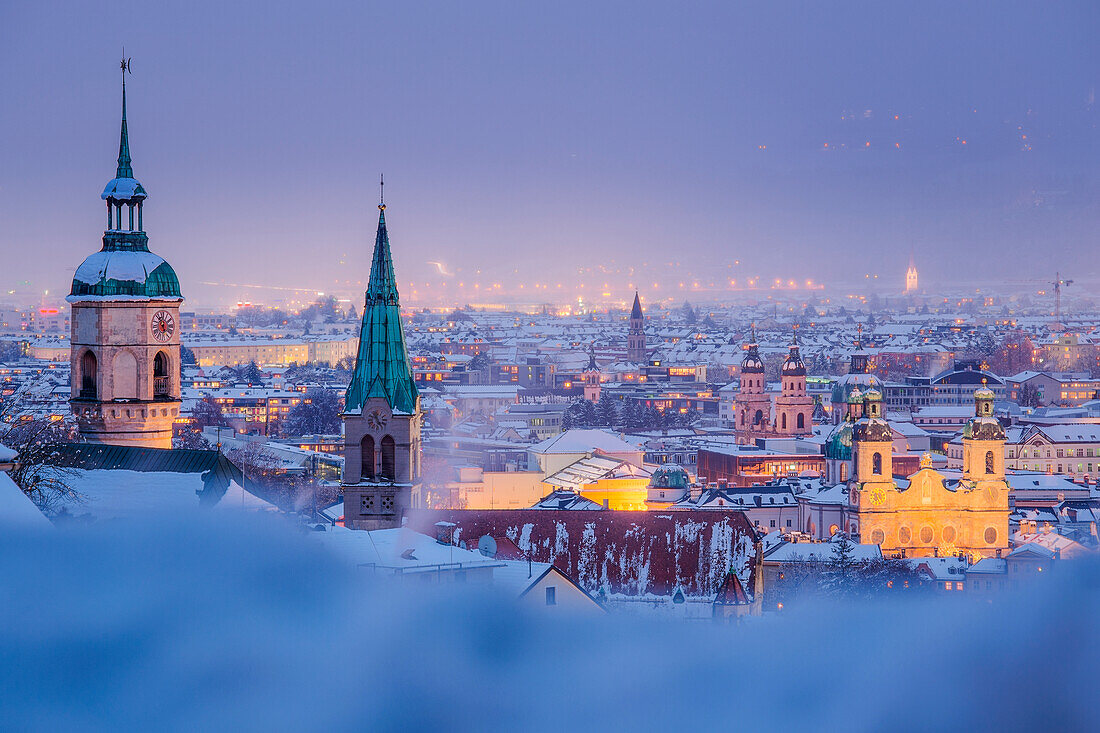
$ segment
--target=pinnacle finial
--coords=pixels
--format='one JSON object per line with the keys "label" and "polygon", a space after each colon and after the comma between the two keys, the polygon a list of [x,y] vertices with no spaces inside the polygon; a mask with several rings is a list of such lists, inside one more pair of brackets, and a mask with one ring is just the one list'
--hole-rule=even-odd
{"label": "pinnacle finial", "polygon": [[378,207],[383,212],[386,208],[384,201],[384,174],[380,174],[380,203]]}
{"label": "pinnacle finial", "polygon": [[123,56],[120,62],[120,68],[122,76],[122,117],[121,121],[119,154],[117,163],[116,178],[133,178],[133,173],[128,142],[127,113],[126,104],[126,87],[125,82],[127,73],[132,74],[130,58],[126,57],[123,48]]}

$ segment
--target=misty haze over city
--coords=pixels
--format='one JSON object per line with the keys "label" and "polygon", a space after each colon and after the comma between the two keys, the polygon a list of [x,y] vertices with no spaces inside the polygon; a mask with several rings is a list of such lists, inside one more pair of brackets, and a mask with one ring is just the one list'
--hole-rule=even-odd
{"label": "misty haze over city", "polygon": [[638,287],[679,299],[681,292],[811,282],[841,289],[865,285],[868,273],[895,288],[912,250],[927,284],[983,286],[1036,273],[1036,251],[1054,255],[1048,268],[1094,278],[1091,250],[1098,226],[1097,47],[1092,41],[1100,11],[1092,3],[998,3],[996,10],[956,3],[762,4],[754,8],[725,3],[588,3],[364,4],[314,7],[293,2],[233,5],[199,2],[173,8],[14,4],[0,11],[6,79],[0,183],[1,250],[12,257],[30,242],[50,253],[0,277],[3,290],[63,292],[100,219],[94,196],[110,163],[117,79],[103,71],[124,47],[133,61],[131,112],[135,169],[150,192],[150,237],[189,283],[193,308],[289,298],[287,288],[353,295],[364,287],[379,171],[388,176],[392,219],[404,232],[394,255],[409,302],[517,300],[558,302],[609,290],[622,302]]}

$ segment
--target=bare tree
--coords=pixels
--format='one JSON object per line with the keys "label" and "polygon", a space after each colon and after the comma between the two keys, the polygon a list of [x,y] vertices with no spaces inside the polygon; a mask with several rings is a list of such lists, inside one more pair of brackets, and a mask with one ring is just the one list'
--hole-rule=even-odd
{"label": "bare tree", "polygon": [[56,513],[65,503],[79,503],[84,499],[72,486],[73,470],[58,466],[58,445],[75,440],[75,426],[71,421],[38,414],[27,402],[25,390],[21,390],[0,400],[0,442],[17,453],[15,467],[8,473],[16,485],[46,514]]}

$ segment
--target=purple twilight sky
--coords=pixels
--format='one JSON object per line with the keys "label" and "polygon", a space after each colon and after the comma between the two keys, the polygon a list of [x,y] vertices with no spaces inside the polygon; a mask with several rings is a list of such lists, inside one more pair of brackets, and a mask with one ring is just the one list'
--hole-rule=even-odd
{"label": "purple twilight sky", "polygon": [[1096,276],[1096,233],[1100,228],[1100,132],[1095,98],[1100,72],[1100,5],[1094,2],[900,3],[398,2],[194,2],[174,4],[4,3],[0,6],[0,64],[4,70],[0,160],[0,286],[6,292],[66,292],[75,266],[98,246],[105,219],[98,194],[113,172],[117,151],[121,47],[134,61],[127,94],[134,170],[150,194],[144,217],[152,249],[175,265],[192,306],[246,298],[274,302],[290,291],[253,289],[245,285],[356,292],[370,264],[379,171],[386,172],[387,214],[403,296],[428,299],[456,286],[570,285],[603,278],[615,292],[662,279],[776,277],[844,284],[880,272],[897,281],[913,248],[925,283],[1047,277],[1056,270]]}

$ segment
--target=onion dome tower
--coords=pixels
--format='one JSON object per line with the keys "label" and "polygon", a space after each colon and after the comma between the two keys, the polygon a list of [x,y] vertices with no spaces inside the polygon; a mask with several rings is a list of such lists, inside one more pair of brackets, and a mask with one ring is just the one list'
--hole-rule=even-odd
{"label": "onion dome tower", "polygon": [[1006,438],[1005,430],[999,421],[993,415],[994,392],[984,385],[974,392],[975,414],[966,424],[963,431],[963,481],[974,482],[985,480],[1004,480],[1004,445]]}
{"label": "onion dome tower", "polygon": [[644,365],[648,363],[648,356],[644,326],[644,318],[639,295],[637,290],[630,315],[627,342],[627,362]]}
{"label": "onion dome tower", "polygon": [[182,300],[179,281],[170,264],[150,251],[143,223],[143,205],[148,193],[134,176],[128,136],[125,83],[130,60],[122,60],[122,116],[116,174],[100,194],[107,207],[107,224],[101,250],[87,257],[76,270],[68,300],[71,306],[71,391],[70,408],[85,439],[108,444],[171,448],[173,425],[180,413],[180,363],[179,310]]}
{"label": "onion dome tower", "polygon": [[806,384],[807,369],[801,356],[797,336],[797,329],[794,329],[788,355],[780,368],[781,386],[781,393],[776,399],[776,415],[775,428],[777,434],[785,436],[802,436],[812,434],[813,399],[807,395]]}
{"label": "onion dome tower", "polygon": [[749,444],[757,437],[761,437],[770,430],[771,418],[771,399],[765,392],[765,367],[760,355],[754,324],[751,329],[749,342],[745,347],[746,353],[741,362],[739,388],[735,400],[735,432],[738,443]]}
{"label": "onion dome tower", "polygon": [[398,527],[405,512],[418,503],[417,491],[420,479],[422,414],[418,391],[412,376],[400,315],[399,299],[385,217],[386,205],[382,196],[371,271],[365,299],[356,364],[346,394],[344,420],[344,465],[342,481],[346,527],[354,529],[374,529]]}
{"label": "onion dome tower", "polygon": [[[878,511],[891,491],[897,491],[893,479],[892,459],[893,437],[892,429],[882,415],[882,395],[877,389],[871,389],[864,393],[863,416],[854,423],[852,436],[854,468],[849,486],[849,502],[858,514],[862,512]],[[858,536],[862,518],[849,522],[849,532]]]}
{"label": "onion dome tower", "polygon": [[855,480],[861,484],[872,481],[892,481],[892,453],[893,431],[882,415],[882,395],[877,389],[871,389],[863,394],[863,415],[853,425],[853,447],[855,455]]}

